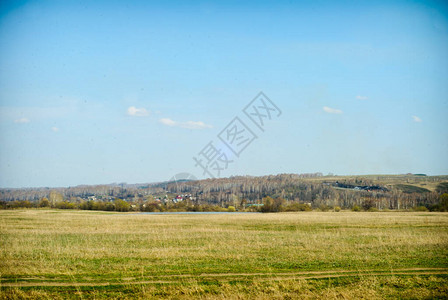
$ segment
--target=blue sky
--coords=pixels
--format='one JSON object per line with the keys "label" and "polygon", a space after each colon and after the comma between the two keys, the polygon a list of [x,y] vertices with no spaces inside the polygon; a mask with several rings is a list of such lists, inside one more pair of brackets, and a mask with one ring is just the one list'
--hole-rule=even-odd
{"label": "blue sky", "polygon": [[244,117],[242,110],[261,90],[282,110],[281,115],[269,121],[264,132],[254,130],[258,138],[222,172],[220,176],[316,172],[342,174],[400,174],[405,173],[448,174],[448,6],[442,1],[268,1],[237,2],[179,1],[2,1],[0,5],[0,187],[66,186],[120,182],[137,183],[169,180],[175,173],[188,172],[199,178],[207,177],[192,159],[211,141],[218,144],[218,135],[235,116]]}

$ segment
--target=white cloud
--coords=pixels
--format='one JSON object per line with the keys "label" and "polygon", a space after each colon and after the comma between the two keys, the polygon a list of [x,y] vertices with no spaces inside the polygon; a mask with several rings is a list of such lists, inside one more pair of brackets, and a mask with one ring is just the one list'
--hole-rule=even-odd
{"label": "white cloud", "polygon": [[357,94],[356,99],[361,100],[366,100],[369,98],[366,96],[358,95]]}
{"label": "white cloud", "polygon": [[417,116],[412,116],[414,122],[419,122],[417,123],[422,122],[422,119]]}
{"label": "white cloud", "polygon": [[333,114],[342,114],[343,112],[342,110],[328,107],[326,106],[324,106],[323,109],[325,112]]}
{"label": "white cloud", "polygon": [[200,121],[194,122],[196,121],[188,121],[186,122],[181,124],[180,126],[184,128],[191,129],[199,129],[212,128],[212,126],[204,123],[205,122]]}
{"label": "white cloud", "polygon": [[149,111],[148,111],[144,108],[137,108],[134,106],[130,106],[127,110],[127,114],[131,116],[136,116],[140,117],[147,116],[149,115]]}
{"label": "white cloud", "polygon": [[29,119],[24,117],[25,118],[22,118],[14,120],[15,123],[29,123],[30,121]]}
{"label": "white cloud", "polygon": [[51,127],[51,130],[54,132],[58,132],[59,130],[59,128],[57,127]]}
{"label": "white cloud", "polygon": [[178,123],[168,118],[163,118],[159,120],[162,124],[169,126],[176,126]]}
{"label": "white cloud", "polygon": [[181,122],[177,122],[168,118],[163,118],[159,120],[159,122],[165,125],[173,127],[175,126],[188,129],[199,129],[212,128],[212,126],[204,123],[205,122],[199,121],[193,121]]}

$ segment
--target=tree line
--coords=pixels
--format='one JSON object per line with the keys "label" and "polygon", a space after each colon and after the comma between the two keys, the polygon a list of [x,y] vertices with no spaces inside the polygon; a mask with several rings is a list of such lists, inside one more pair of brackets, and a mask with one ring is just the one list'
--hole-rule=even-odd
{"label": "tree line", "polygon": [[[403,176],[393,184],[387,184],[398,178],[356,176],[352,177],[327,177],[317,173],[311,174],[282,174],[257,177],[249,176],[237,176],[228,178],[210,179],[195,181],[169,182],[153,184],[120,184],[70,187],[66,188],[8,189],[0,189],[0,208],[33,207],[51,207],[65,209],[76,209],[118,211],[159,211],[180,210],[201,211],[225,209],[232,207],[237,210],[289,211],[306,209],[304,205],[312,209],[327,210],[346,209],[375,210],[410,210],[418,207],[433,210],[444,210],[442,194],[448,193],[448,176]],[[416,187],[416,183],[421,185],[438,183],[437,187],[434,191]],[[178,203],[170,201],[177,195],[190,195],[185,200]],[[362,190],[341,187],[356,187],[363,186]],[[375,189],[369,190],[369,186],[375,186]]]}

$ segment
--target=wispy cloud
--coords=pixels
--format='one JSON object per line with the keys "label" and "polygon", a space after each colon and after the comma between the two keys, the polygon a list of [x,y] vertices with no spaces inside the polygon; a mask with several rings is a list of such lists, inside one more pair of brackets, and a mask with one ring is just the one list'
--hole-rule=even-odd
{"label": "wispy cloud", "polygon": [[19,119],[14,120],[15,123],[28,123],[31,121],[27,118],[24,117]]}
{"label": "wispy cloud", "polygon": [[144,108],[137,108],[134,106],[130,106],[127,110],[127,114],[131,116],[135,116],[140,117],[148,116],[149,115],[149,111]]}
{"label": "wispy cloud", "polygon": [[188,122],[181,123],[180,126],[181,127],[189,129],[199,129],[212,128],[212,126],[204,123],[205,122],[199,121],[186,121]]}
{"label": "wispy cloud", "polygon": [[168,126],[176,126],[177,124],[178,123],[168,118],[163,118],[159,120],[160,122],[161,123]]}
{"label": "wispy cloud", "polygon": [[59,128],[57,127],[51,127],[51,130],[54,132],[58,132],[59,130]]}
{"label": "wispy cloud", "polygon": [[357,94],[356,99],[361,100],[368,100],[368,97],[366,96],[358,95]]}
{"label": "wispy cloud", "polygon": [[342,114],[343,112],[342,110],[328,107],[326,106],[324,106],[323,109],[325,112],[332,114]]}
{"label": "wispy cloud", "polygon": [[179,127],[189,129],[201,129],[212,128],[212,126],[201,121],[193,121],[179,122],[172,120],[168,118],[163,118],[159,120],[159,122],[167,126],[175,127]]}
{"label": "wispy cloud", "polygon": [[417,116],[412,116],[414,122],[418,122],[418,123],[422,122],[422,119]]}

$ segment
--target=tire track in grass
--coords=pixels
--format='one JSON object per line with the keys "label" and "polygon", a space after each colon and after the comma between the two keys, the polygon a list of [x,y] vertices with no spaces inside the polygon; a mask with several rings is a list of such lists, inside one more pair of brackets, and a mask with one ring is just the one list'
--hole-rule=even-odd
{"label": "tire track in grass", "polygon": [[[344,270],[322,271],[310,271],[283,273],[233,273],[203,274],[195,275],[187,274],[151,276],[152,279],[143,280],[132,277],[124,278],[110,278],[109,280],[98,282],[93,281],[75,282],[67,282],[46,280],[44,281],[23,281],[7,282],[3,279],[0,280],[0,287],[28,287],[51,286],[55,287],[68,286],[82,287],[83,286],[105,286],[128,285],[155,284],[181,283],[187,280],[216,280],[222,282],[237,280],[270,281],[309,279],[337,278],[344,277],[377,276],[407,276],[430,275],[448,275],[448,268],[408,268],[410,269],[380,270]],[[27,277],[26,280],[38,279],[42,280],[42,277]]]}

